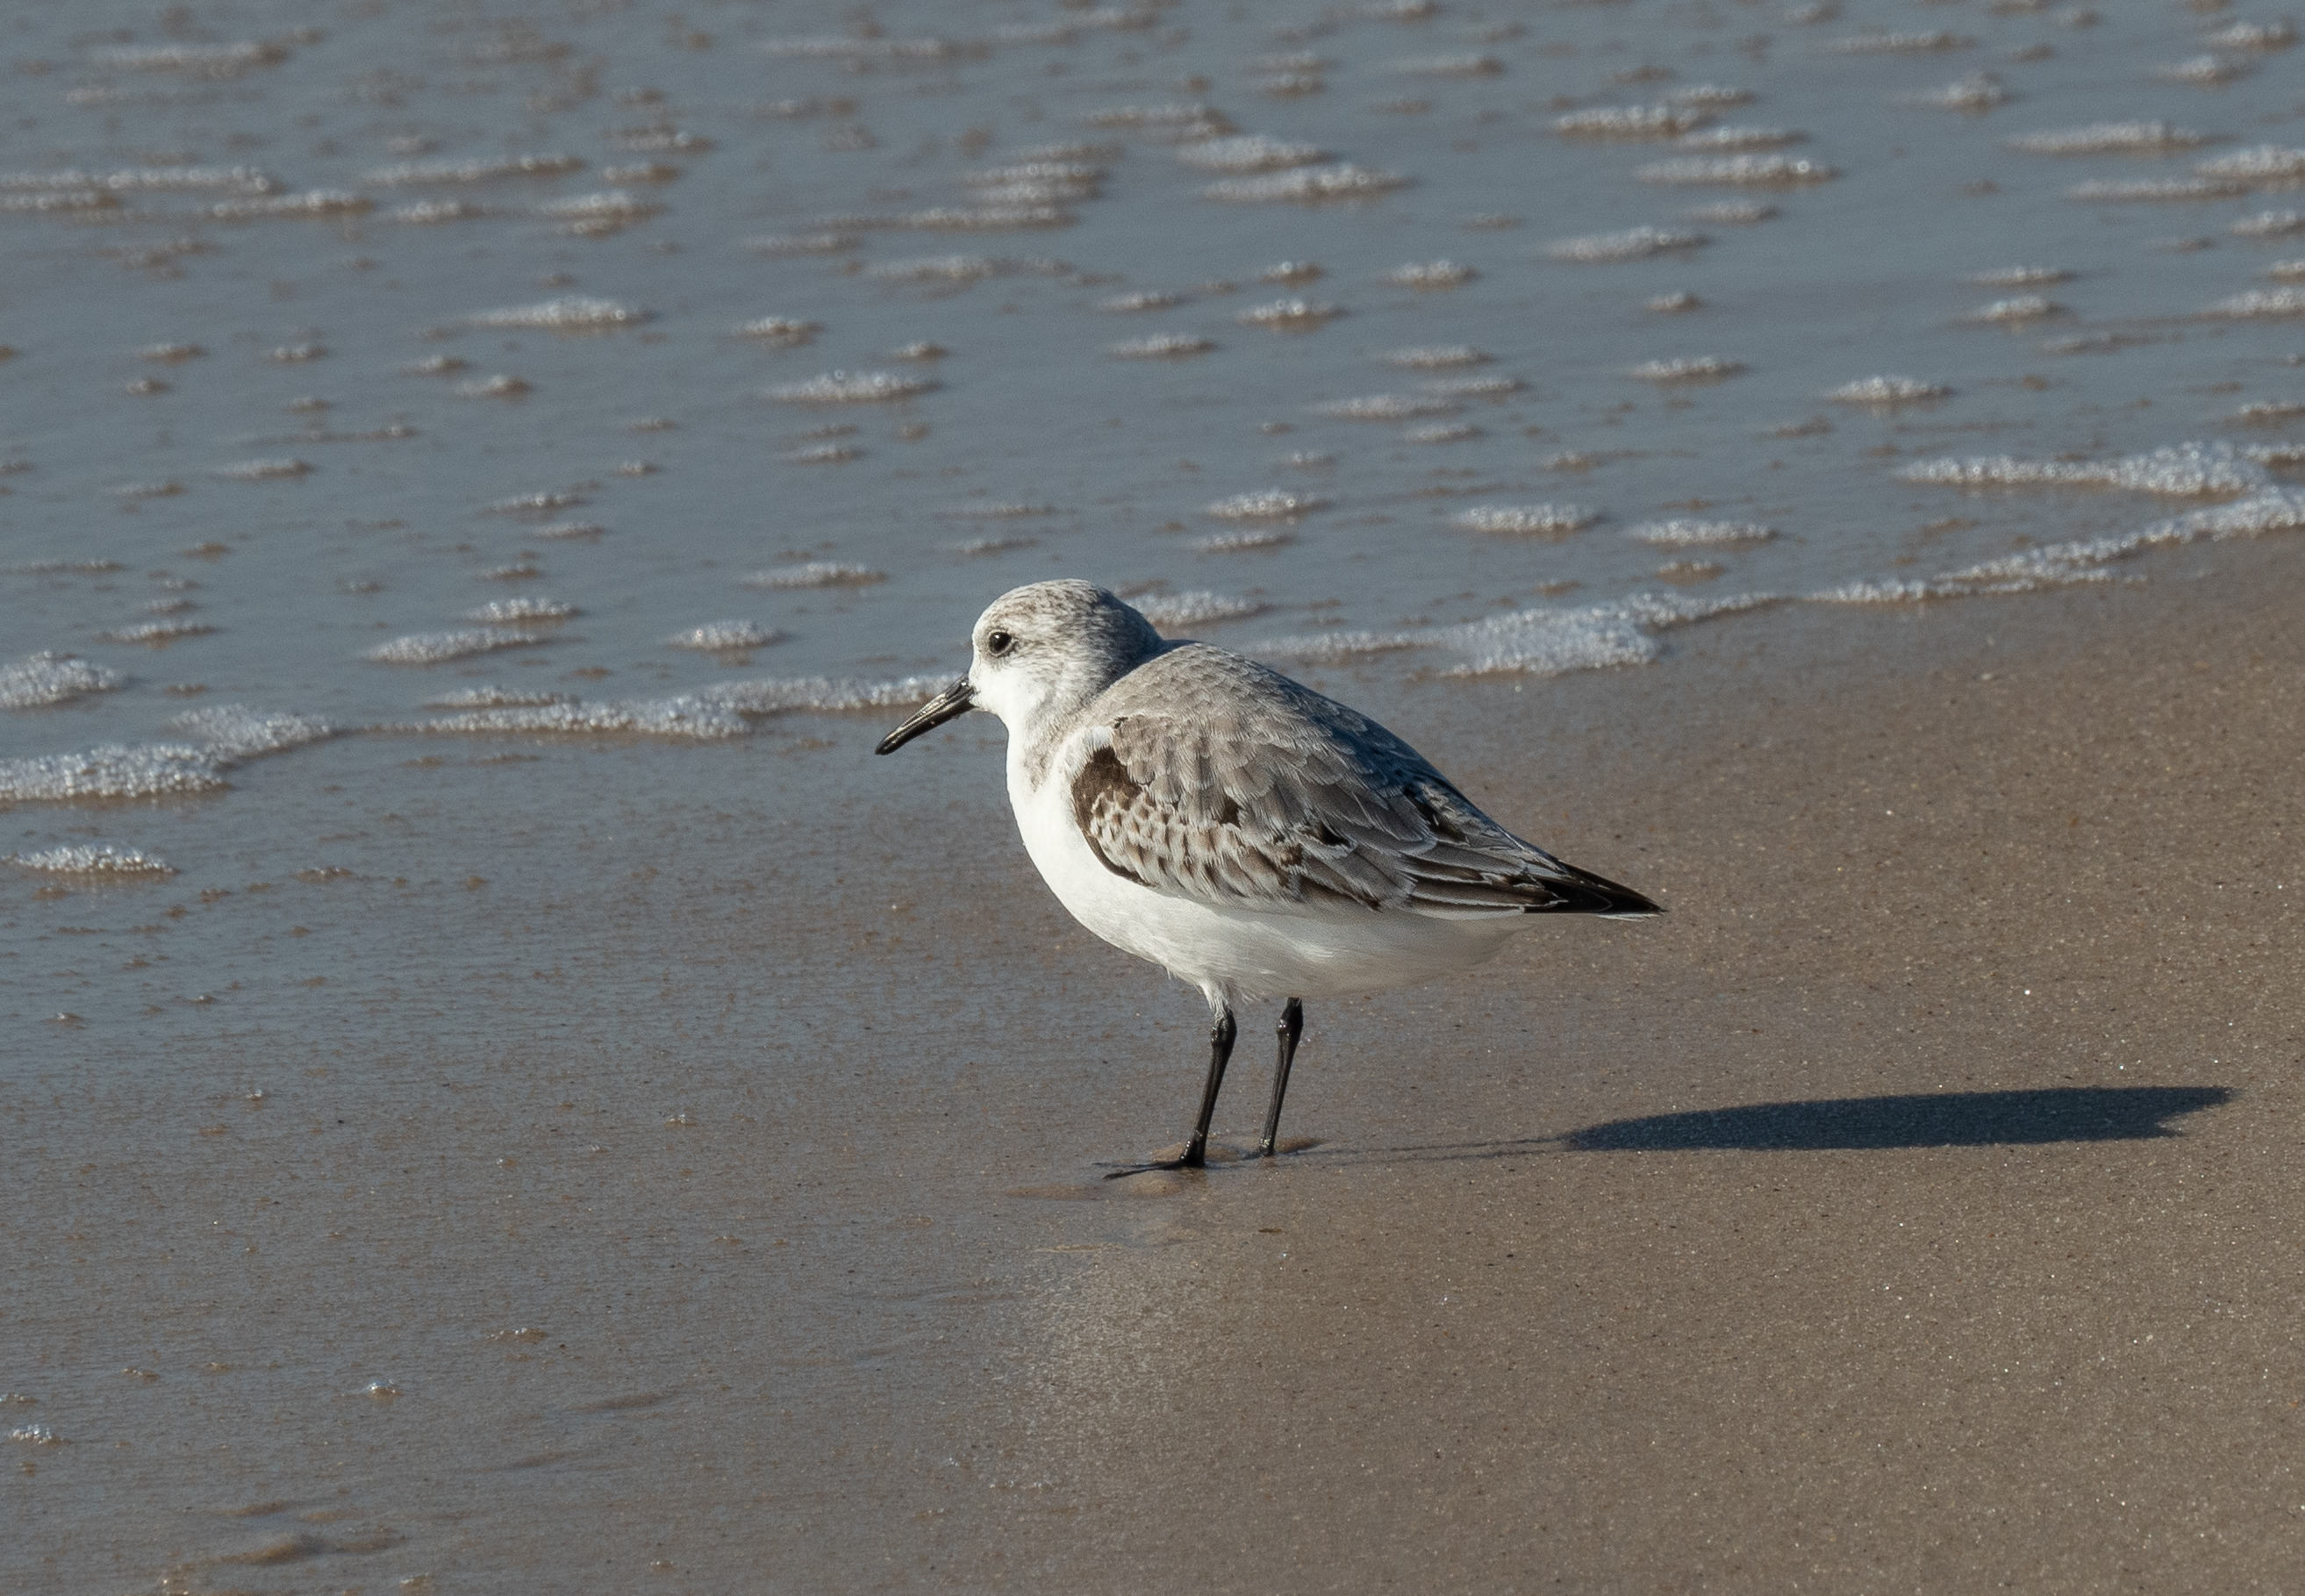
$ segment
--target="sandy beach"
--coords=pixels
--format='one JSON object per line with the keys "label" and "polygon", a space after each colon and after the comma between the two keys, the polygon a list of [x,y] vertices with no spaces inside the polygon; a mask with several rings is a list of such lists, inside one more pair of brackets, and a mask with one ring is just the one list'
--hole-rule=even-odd
{"label": "sandy beach", "polygon": [[[1074,929],[1031,874],[999,802],[996,726],[962,724],[811,840],[778,810],[777,768],[864,761],[877,721],[822,720],[808,751],[752,756],[758,811],[685,802],[609,836],[570,762],[571,827],[602,824],[589,902],[523,894],[515,855],[487,890],[438,894],[455,979],[430,950],[370,950],[414,972],[321,1049],[227,1034],[155,1065],[132,1089],[57,1069],[14,1102],[5,1221],[18,1270],[5,1330],[44,1389],[11,1418],[57,1430],[10,1472],[10,1583],[51,1589],[1117,1589],[1179,1578],[1210,1589],[2285,1589],[2301,1548],[2296,919],[2300,579],[2267,548],[2233,546],[2162,582],[1690,633],[1709,666],[1436,691],[1321,678],[1402,728],[1510,824],[1663,899],[1663,921],[1548,925],[1470,978],[1312,1014],[1287,1129],[1314,1143],[1280,1161],[1106,1184],[1099,1167],[1173,1136],[1197,1082],[1198,1000]],[[1263,1100],[1264,1042],[1237,1062],[1218,1139],[1247,1146]],[[527,1004],[552,949],[555,1022],[511,1048],[473,1040]],[[586,1035],[638,1011],[661,1020],[648,1059]],[[120,1510],[95,1524],[68,1507],[98,1485]],[[737,988],[731,969],[767,965],[782,983]]]}
{"label": "sandy beach", "polygon": [[[13,9],[0,213],[0,1596],[571,1596],[770,1592],[2298,1592],[2305,1557],[2298,746],[2305,698],[2305,225],[2293,20],[2187,5],[1218,4],[620,6],[79,3]],[[1204,1001],[1075,924],[1021,848],[991,717],[963,718],[883,760],[873,744],[962,668],[971,622],[1002,591],[1060,575],[1107,585],[1153,622],[1283,668],[1386,722],[1514,831],[1670,909],[1640,924],[1551,916],[1486,967],[1426,988],[1310,1006],[1277,1160],[1251,1161],[1280,1006],[1248,1007],[1206,1171],[1104,1178],[1187,1133],[1206,1058]]]}
{"label": "sandy beach", "polygon": [[[962,1473],[895,1579],[1063,1589],[1092,1565],[1120,1585],[1178,1572],[1219,1589],[2285,1589],[2300,1553],[2298,1302],[2294,736],[2301,688],[2293,580],[2243,553],[2197,583],[2060,596],[2058,625],[2009,640],[2014,615],[1986,605],[1911,616],[1869,632],[1842,622],[1748,654],[1733,630],[1707,642],[1745,692],[1700,703],[1666,675],[1556,684],[1541,760],[1466,733],[1447,760],[1529,829],[1662,892],[1670,921],[1529,938],[1491,972],[1328,1021],[1299,1127],[1333,1138],[1280,1169],[1216,1170],[1166,1205],[1161,1245],[1104,1245],[1062,1269],[1028,1420],[999,1438],[1017,1459]],[[1051,1479],[1038,1504],[982,1489],[1008,1473]]]}

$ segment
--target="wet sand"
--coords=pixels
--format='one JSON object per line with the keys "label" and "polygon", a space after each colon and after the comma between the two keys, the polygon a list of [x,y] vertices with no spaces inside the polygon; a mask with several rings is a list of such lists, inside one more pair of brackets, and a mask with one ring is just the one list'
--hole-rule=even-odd
{"label": "wet sand", "polygon": [[1682,691],[1680,675],[1563,684],[1550,760],[1512,759],[1463,727],[1447,760],[1481,792],[1545,794],[1505,812],[1665,896],[1670,921],[1531,936],[1493,972],[1327,1022],[1297,1127],[1334,1139],[1282,1168],[1218,1170],[1170,1205],[1175,1245],[1100,1250],[1074,1264],[1017,1455],[1053,1481],[1042,1516],[956,1487],[949,1522],[903,1572],[1062,1589],[1068,1561],[1236,1589],[2284,1589],[2304,1550],[2299,1310],[2296,728],[2302,689],[2294,582],[2236,561],[2193,587],[2061,598],[2058,629],[2009,647],[1994,608],[1915,615],[1892,641],[1827,625],[1789,645],[1722,635],[1714,681],[1744,684],[1740,700]]}
{"label": "wet sand", "polygon": [[[2190,7],[1442,5],[754,8],[166,7],[84,2],[12,19],[18,109],[1,142],[0,735],[0,1592],[775,1590],[1738,1583],[2241,1586],[2300,1558],[2284,1184],[2297,1035],[2287,972],[2299,583],[2273,539],[2301,529],[2293,27]],[[1299,669],[1409,734],[1510,824],[1673,907],[1656,925],[1544,925],[1502,963],[1444,988],[1314,1009],[1280,1164],[1106,1184],[1102,1169],[1179,1135],[1199,1081],[1201,1004],[1070,923],[1016,845],[989,722],[869,757],[892,717],[948,678],[978,607],[1017,581],[1076,573],[1131,594],[1163,622]],[[1238,1146],[1260,1118],[1268,1041],[1245,1049],[1219,1131]]]}
{"label": "wet sand", "polygon": [[[613,749],[558,754],[561,806],[517,832],[471,798],[406,818],[440,859],[496,851],[487,879],[374,923],[338,899],[337,992],[288,988],[156,1057],[98,1075],[103,1026],[72,1029],[13,1087],[4,1196],[8,1423],[55,1433],[11,1445],[0,1583],[21,1589],[168,1591],[1115,1589],[1156,1580],[1217,1589],[2284,1589],[2305,1554],[2305,1355],[2300,1350],[2296,728],[2305,698],[2304,581],[2269,548],[2233,545],[2154,582],[1879,613],[1731,620],[1687,638],[1698,667],[1470,686],[1317,677],[1404,730],[1505,821],[1670,904],[1662,922],[1548,924],[1473,977],[1312,1014],[1285,1129],[1314,1143],[1279,1162],[1105,1184],[1099,1167],[1176,1134],[1197,1083],[1198,1000],[1070,926],[1015,845],[987,721],[868,762],[876,721],[823,719],[803,743],[736,751],[650,812],[625,804]],[[1217,1129],[1242,1148],[1263,1111],[1264,1048],[1244,1045]],[[521,870],[526,850],[589,849],[585,886]],[[796,807],[846,780],[848,812]]]}

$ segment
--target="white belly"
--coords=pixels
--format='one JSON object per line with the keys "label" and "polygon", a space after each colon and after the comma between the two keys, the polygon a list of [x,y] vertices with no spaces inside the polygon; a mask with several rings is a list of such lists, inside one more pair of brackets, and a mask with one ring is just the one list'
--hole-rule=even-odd
{"label": "white belly", "polygon": [[1035,794],[1012,760],[1009,774],[1010,793],[1025,845],[1049,887],[1075,918],[1098,937],[1199,987],[1211,998],[1332,996],[1388,989],[1467,969],[1492,957],[1527,921],[1521,914],[1479,920],[1440,920],[1405,912],[1306,909],[1288,913],[1217,906],[1156,891],[1110,870],[1093,854],[1073,819],[1068,783],[1052,777]]}

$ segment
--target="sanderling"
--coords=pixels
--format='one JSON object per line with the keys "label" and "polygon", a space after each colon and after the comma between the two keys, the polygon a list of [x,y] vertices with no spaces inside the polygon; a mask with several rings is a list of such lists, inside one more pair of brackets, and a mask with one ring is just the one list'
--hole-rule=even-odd
{"label": "sanderling", "polygon": [[1027,851],[1056,896],[1088,930],[1201,989],[1214,1016],[1208,1069],[1195,1128],[1181,1157],[1127,1169],[1202,1166],[1243,998],[1284,997],[1276,1074],[1258,1155],[1270,1158],[1302,1023],[1302,998],[1379,991],[1464,970],[1493,955],[1532,913],[1575,913],[1637,919],[1663,912],[1641,894],[1562,862],[1490,819],[1409,745],[1364,716],[1249,659],[1203,642],[1164,641],[1143,615],[1110,592],[1081,580],[1020,586],[995,601],[975,623],[970,670],[880,743],[881,755],[974,708],[992,711],[1008,727],[1008,787]]}

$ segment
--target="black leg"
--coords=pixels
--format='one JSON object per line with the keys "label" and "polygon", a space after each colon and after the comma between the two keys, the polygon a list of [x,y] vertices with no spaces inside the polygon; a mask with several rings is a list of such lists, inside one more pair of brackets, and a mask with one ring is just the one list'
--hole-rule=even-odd
{"label": "black leg", "polygon": [[1199,1167],[1205,1165],[1205,1150],[1213,1114],[1238,1032],[1235,1016],[1229,1007],[1221,1010],[1212,1031],[1209,1066],[1195,1129],[1180,1162],[1182,1167]]}
{"label": "black leg", "polygon": [[1291,997],[1287,1003],[1278,1027],[1279,1056],[1272,1098],[1258,1154],[1264,1159],[1274,1156],[1278,1125],[1295,1054],[1304,1025],[1301,1000]]}
{"label": "black leg", "polygon": [[1127,1167],[1106,1175],[1108,1181],[1156,1170],[1205,1167],[1207,1141],[1213,1115],[1237,1034],[1236,1018],[1229,1006],[1219,1011],[1210,1039],[1211,1048],[1208,1071],[1195,1130],[1181,1158]]}

